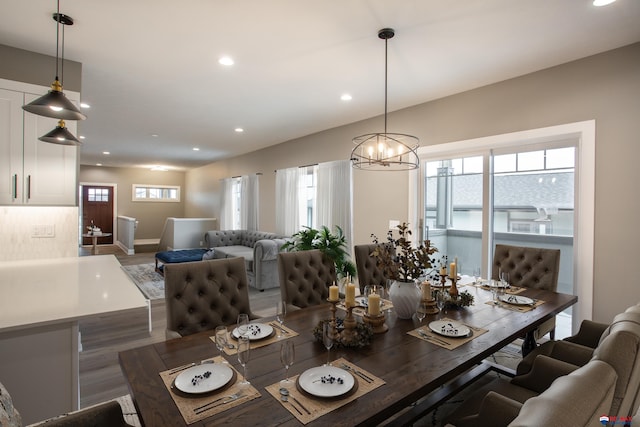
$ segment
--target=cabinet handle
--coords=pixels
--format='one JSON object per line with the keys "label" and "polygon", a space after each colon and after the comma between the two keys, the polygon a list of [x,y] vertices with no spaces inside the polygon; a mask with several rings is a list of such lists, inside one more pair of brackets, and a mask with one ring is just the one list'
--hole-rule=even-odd
{"label": "cabinet handle", "polygon": [[14,200],[17,199],[17,182],[18,178],[17,174],[14,174],[12,177],[12,196]]}
{"label": "cabinet handle", "polygon": [[28,175],[27,178],[27,199],[30,200],[31,196],[31,175]]}

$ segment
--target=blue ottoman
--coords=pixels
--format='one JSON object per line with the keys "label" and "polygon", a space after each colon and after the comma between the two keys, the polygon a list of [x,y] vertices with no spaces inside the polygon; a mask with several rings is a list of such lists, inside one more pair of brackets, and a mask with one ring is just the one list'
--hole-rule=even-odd
{"label": "blue ottoman", "polygon": [[[209,251],[206,249],[184,249],[186,250],[166,251],[155,253],[155,269],[158,273],[163,274],[163,268],[164,264],[173,263],[177,263],[197,261],[202,261],[204,254]],[[157,265],[160,261],[162,265]]]}

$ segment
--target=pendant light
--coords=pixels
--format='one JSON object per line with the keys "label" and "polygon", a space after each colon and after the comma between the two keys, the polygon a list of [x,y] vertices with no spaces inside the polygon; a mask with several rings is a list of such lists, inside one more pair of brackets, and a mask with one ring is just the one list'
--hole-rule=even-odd
{"label": "pendant light", "polygon": [[385,87],[384,116],[384,132],[365,134],[353,138],[353,143],[357,145],[352,151],[351,155],[352,167],[360,169],[383,171],[397,171],[417,169],[419,165],[419,159],[416,151],[419,145],[419,139],[413,135],[387,132],[387,61],[388,56],[387,49],[387,40],[395,36],[395,31],[390,28],[385,28],[378,31],[378,38],[385,40]]}
{"label": "pendant light", "polygon": [[66,128],[64,120],[60,119],[58,123],[57,127],[48,133],[38,138],[40,141],[62,145],[73,146],[81,145],[82,143]]}
{"label": "pendant light", "polygon": [[[87,118],[64,94],[61,80],[59,80],[58,73],[59,63],[64,63],[64,25],[73,25],[73,19],[66,15],[60,13],[60,2],[58,0],[57,5],[57,13],[51,15],[56,23],[56,75],[50,91],[46,94],[28,104],[23,106],[24,110],[37,115],[66,120],[83,120]],[[63,29],[62,46],[62,61],[60,61],[58,55],[60,47],[59,40],[59,31],[61,24]]]}

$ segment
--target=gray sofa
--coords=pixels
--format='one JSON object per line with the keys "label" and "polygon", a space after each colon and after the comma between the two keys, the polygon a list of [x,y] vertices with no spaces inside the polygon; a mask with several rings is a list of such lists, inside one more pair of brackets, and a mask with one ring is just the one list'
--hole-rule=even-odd
{"label": "gray sofa", "polygon": [[279,287],[279,282],[277,258],[281,247],[285,242],[284,238],[273,233],[245,230],[218,230],[206,232],[205,237],[206,246],[213,250],[214,259],[237,257],[244,257],[245,265],[250,287],[261,290]]}

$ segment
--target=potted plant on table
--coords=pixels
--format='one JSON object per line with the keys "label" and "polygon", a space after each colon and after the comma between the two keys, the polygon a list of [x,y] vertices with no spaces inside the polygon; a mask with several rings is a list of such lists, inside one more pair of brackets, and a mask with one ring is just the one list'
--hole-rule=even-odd
{"label": "potted plant on table", "polygon": [[428,239],[424,244],[414,246],[409,239],[412,233],[407,223],[403,223],[397,226],[399,236],[395,238],[392,230],[388,230],[386,242],[381,243],[376,236],[372,234],[373,242],[378,245],[371,255],[376,258],[376,264],[382,271],[385,278],[393,281],[389,289],[389,295],[397,315],[402,319],[408,319],[412,317],[421,296],[421,292],[415,283],[418,278],[425,275],[425,270],[432,268],[432,262],[431,255],[437,252],[437,248],[433,247]]}

